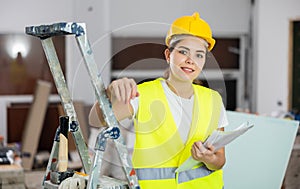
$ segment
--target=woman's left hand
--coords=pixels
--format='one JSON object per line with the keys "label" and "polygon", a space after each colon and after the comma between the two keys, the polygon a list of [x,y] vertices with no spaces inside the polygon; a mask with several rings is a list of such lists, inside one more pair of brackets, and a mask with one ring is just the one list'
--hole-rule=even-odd
{"label": "woman's left hand", "polygon": [[206,163],[207,162],[211,162],[212,158],[214,158],[214,153],[215,151],[214,146],[209,144],[205,147],[201,141],[198,141],[193,144],[191,151],[192,156],[195,160]]}
{"label": "woman's left hand", "polygon": [[217,170],[221,169],[224,165],[226,160],[225,159],[225,151],[224,147],[217,150],[215,150],[215,148],[213,145],[209,144],[206,146],[205,147],[201,141],[198,141],[194,143],[192,147],[191,152],[193,159],[194,159],[205,164],[208,169],[213,170]]}

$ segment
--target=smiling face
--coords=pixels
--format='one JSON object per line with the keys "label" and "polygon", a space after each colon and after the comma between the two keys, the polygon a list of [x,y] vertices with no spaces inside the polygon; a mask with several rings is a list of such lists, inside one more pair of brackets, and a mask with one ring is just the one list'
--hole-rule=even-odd
{"label": "smiling face", "polygon": [[197,37],[191,36],[183,36],[179,41],[175,42],[175,46],[169,48],[165,50],[165,56],[167,61],[170,65],[170,72],[169,79],[175,81],[187,81],[191,82],[198,77],[203,67],[205,62],[207,49],[206,45],[207,43],[202,39]]}

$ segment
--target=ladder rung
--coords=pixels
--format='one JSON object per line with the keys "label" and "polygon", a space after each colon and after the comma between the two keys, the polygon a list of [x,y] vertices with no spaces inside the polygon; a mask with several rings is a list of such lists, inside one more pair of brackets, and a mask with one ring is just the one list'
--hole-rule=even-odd
{"label": "ladder rung", "polygon": [[85,34],[85,25],[84,23],[66,22],[63,22],[59,23],[55,23],[50,25],[30,26],[25,28],[25,30],[26,34],[35,36],[41,38],[46,38],[55,36],[68,35],[74,35],[79,36]]}

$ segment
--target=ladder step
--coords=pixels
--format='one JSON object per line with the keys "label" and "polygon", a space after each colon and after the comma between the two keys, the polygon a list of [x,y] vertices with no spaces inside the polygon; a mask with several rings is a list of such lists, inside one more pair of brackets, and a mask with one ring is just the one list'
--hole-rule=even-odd
{"label": "ladder step", "polygon": [[84,34],[85,30],[85,24],[83,23],[66,22],[62,22],[60,23],[55,23],[50,25],[30,26],[25,28],[25,32],[26,34],[35,36],[41,38],[46,38],[56,36],[67,35],[71,35],[73,34],[77,36],[80,35]]}

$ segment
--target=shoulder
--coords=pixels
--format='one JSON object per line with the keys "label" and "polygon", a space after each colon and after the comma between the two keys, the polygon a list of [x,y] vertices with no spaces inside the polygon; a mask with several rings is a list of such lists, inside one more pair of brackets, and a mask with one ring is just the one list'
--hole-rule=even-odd
{"label": "shoulder", "polygon": [[196,89],[198,92],[203,93],[211,94],[216,96],[221,97],[221,96],[218,91],[205,87],[197,84],[193,84],[195,90]]}
{"label": "shoulder", "polygon": [[209,101],[213,103],[215,103],[221,105],[223,102],[222,96],[215,90],[202,86],[198,85],[194,85],[195,97],[201,101],[201,99],[207,102]]}
{"label": "shoulder", "polygon": [[153,79],[140,82],[137,86],[138,88],[138,90],[148,89],[149,90],[154,88],[154,89],[158,87],[160,85],[162,78],[156,78],[158,79]]}

